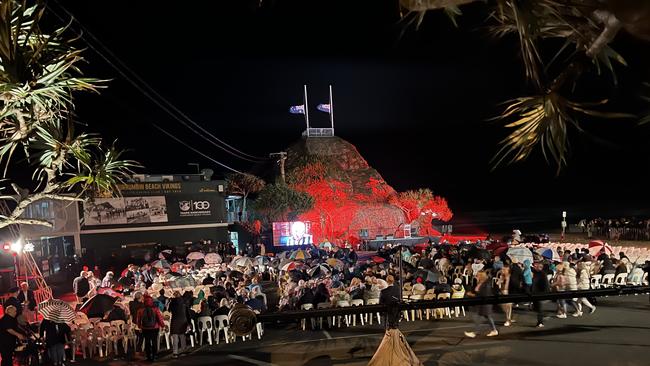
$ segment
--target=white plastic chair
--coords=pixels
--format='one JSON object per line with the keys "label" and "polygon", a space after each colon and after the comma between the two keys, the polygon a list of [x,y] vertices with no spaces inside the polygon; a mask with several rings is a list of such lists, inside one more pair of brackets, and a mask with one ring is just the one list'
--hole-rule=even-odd
{"label": "white plastic chair", "polygon": [[[357,315],[358,315],[362,326],[365,325],[364,322],[364,318],[363,314],[354,314],[353,316],[352,314],[352,325],[355,326],[356,326],[356,321]],[[363,306],[364,304],[363,300],[361,299],[352,299],[350,303],[352,307],[357,306]]]}
{"label": "white plastic chair", "polygon": [[590,284],[592,289],[597,289],[601,287],[601,283],[602,275],[598,274],[591,276],[590,280]]}
{"label": "white plastic chair", "polygon": [[[326,302],[327,303],[318,303],[317,305],[317,309],[327,309],[331,308],[331,304]],[[319,324],[319,328],[322,329],[323,329],[323,318],[321,317],[320,316],[318,320]],[[327,319],[328,323],[328,327],[330,327],[332,326],[331,319],[328,315]]]}
{"label": "white plastic chair", "polygon": [[[347,326],[349,327],[351,322],[350,315],[345,315],[343,316],[337,316],[335,320],[335,325],[337,321],[338,322],[338,326],[340,329],[341,325],[341,317],[343,317]],[[349,307],[351,306],[349,302],[347,301],[337,301],[336,306],[337,307]]]}
{"label": "white plastic chair", "polygon": [[223,331],[226,343],[229,343],[230,333],[229,329],[228,316],[226,315],[215,315],[213,322],[215,331],[215,335],[216,343],[219,344],[221,331]]}
{"label": "white plastic chair", "polygon": [[[375,314],[366,314],[367,317],[369,315],[369,319],[367,318],[365,323],[369,323],[371,326],[373,323],[373,319],[374,315],[378,316],[377,317],[377,323],[381,325],[381,314],[378,312]],[[379,299],[373,299],[367,299],[365,304],[368,305],[378,305],[379,303]]]}
{"label": "white plastic chair", "polygon": [[[312,310],[313,308],[313,304],[309,303],[305,304],[302,304],[301,306],[301,310]],[[301,321],[302,330],[305,331],[306,329],[306,318],[302,318]],[[311,323],[311,329],[314,329],[315,327],[315,321],[313,318],[309,318]]]}
{"label": "white plastic chair", "polygon": [[[445,315],[451,318],[451,312],[449,307],[445,307],[447,308],[437,308],[436,310],[436,314],[441,316],[439,317],[444,318]],[[437,295],[437,300],[447,300],[451,298],[451,294],[449,293],[441,293]]]}
{"label": "white plastic chair", "polygon": [[158,334],[157,346],[159,350],[160,348],[160,342],[162,337],[165,341],[166,347],[167,350],[171,349],[170,344],[170,336],[171,338],[170,329],[170,321],[168,320],[164,320],[164,328],[159,330],[159,336]]}
{"label": "white plastic chair", "polygon": [[614,281],[614,285],[626,285],[627,277],[628,274],[626,273],[619,273],[616,277]]}
{"label": "white plastic chair", "polygon": [[605,274],[602,279],[601,286],[602,287],[612,287],[615,278],[615,274]]}
{"label": "white plastic chair", "polygon": [[202,344],[203,340],[203,335],[206,331],[207,332],[208,338],[208,342],[211,346],[212,344],[212,340],[213,324],[212,318],[208,316],[203,316],[198,318],[198,324],[199,344],[203,345]]}

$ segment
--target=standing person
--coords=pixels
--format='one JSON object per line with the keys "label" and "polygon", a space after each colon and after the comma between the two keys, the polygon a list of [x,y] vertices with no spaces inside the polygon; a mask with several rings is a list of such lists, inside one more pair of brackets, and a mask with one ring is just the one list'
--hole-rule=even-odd
{"label": "standing person", "polygon": [[169,310],[171,314],[170,331],[173,350],[173,357],[177,358],[179,354],[185,352],[186,344],[186,339],[185,335],[190,325],[191,316],[187,305],[185,301],[181,296],[180,291],[174,291],[173,296],[169,304]]}
{"label": "standing person", "polygon": [[82,303],[87,300],[87,296],[90,291],[90,285],[88,279],[88,275],[86,271],[81,271],[80,276],[73,280],[73,291],[77,298],[77,303]]}
{"label": "standing person", "polygon": [[401,314],[399,307],[400,297],[400,290],[399,286],[395,284],[394,278],[391,274],[386,277],[386,282],[388,286],[381,290],[380,297],[380,304],[388,305],[385,321],[387,328],[397,328],[400,320]]}
{"label": "standing person", "polygon": [[[509,265],[505,265],[500,271],[498,279],[499,294],[506,296],[509,294],[510,283],[509,285],[511,273]],[[505,319],[504,326],[509,327],[513,321],[512,316],[512,311],[513,303],[507,303],[505,304],[501,304],[501,307],[505,315],[506,321]]]}
{"label": "standing person", "polygon": [[34,322],[36,319],[36,302],[34,292],[30,290],[27,282],[22,282],[17,296],[18,301],[20,301],[23,306],[23,314],[27,322]]}
{"label": "standing person", "polygon": [[10,305],[5,307],[5,315],[0,320],[0,356],[2,359],[0,366],[13,366],[13,358],[17,340],[21,340],[22,341],[26,339],[24,335],[20,333],[16,317],[17,315],[17,307]]}
{"label": "standing person", "polygon": [[[492,304],[477,305],[477,312],[474,316],[475,331],[467,331],[463,333],[470,338],[475,338],[480,329],[481,317],[485,317],[492,330],[486,334],[489,337],[493,337],[499,334],[494,323],[492,316]],[[472,295],[468,294],[470,296],[486,297],[492,295],[491,281],[485,271],[479,271],[476,275],[478,282],[474,290]]]}
{"label": "standing person", "polygon": [[139,309],[136,318],[137,319],[136,324],[142,329],[142,333],[145,344],[145,351],[146,359],[151,362],[155,361],[157,350],[157,344],[159,329],[164,327],[164,320],[161,312],[155,305],[153,299],[149,296],[145,296],[143,307]]}
{"label": "standing person", "polygon": [[[577,268],[577,284],[578,290],[590,290],[590,280],[588,262],[583,259],[578,263]],[[587,298],[583,297],[578,299],[578,303],[587,307],[590,309],[590,314],[596,310],[596,306],[592,304]]]}
{"label": "standing person", "polygon": [[524,266],[522,274],[523,281],[524,287],[525,292],[529,294],[532,292],[533,280],[533,273],[531,267],[531,262],[529,259],[525,259],[527,260],[524,260]]}
{"label": "standing person", "polygon": [[39,330],[40,338],[45,340],[45,342],[49,358],[55,366],[63,365],[63,363],[65,356],[65,351],[64,346],[71,340],[70,327],[64,323],[58,323],[45,319],[41,322]]}
{"label": "standing person", "polygon": [[[575,268],[575,264],[572,262],[565,262],[564,265],[563,272],[565,279],[565,284],[564,291],[578,291],[577,274]],[[583,315],[580,304],[578,302],[576,297],[572,299],[565,299],[562,303],[562,311],[566,316],[567,310],[567,304],[572,305],[576,311],[571,315],[574,317],[578,317]]]}
{"label": "standing person", "polygon": [[5,309],[9,306],[15,306],[17,313],[16,317],[17,316],[21,315],[23,311],[23,306],[22,301],[18,300],[19,287],[13,287],[8,290],[9,297],[5,300],[4,305]]}
{"label": "standing person", "polygon": [[[137,324],[137,315],[140,309],[144,307],[143,300],[143,294],[140,292],[134,292],[134,300],[130,301],[128,305],[131,318],[131,321],[135,324]],[[141,327],[140,330],[136,330],[136,340],[137,344],[135,348],[129,347],[130,350],[141,350],[142,348],[143,337]]]}
{"label": "standing person", "polygon": [[[546,273],[543,269],[542,263],[536,262],[534,266],[533,275],[533,283],[531,288],[532,294],[544,294],[550,292],[550,285]],[[533,309],[537,314],[537,327],[543,327],[543,303],[539,300],[534,300],[533,303]]]}

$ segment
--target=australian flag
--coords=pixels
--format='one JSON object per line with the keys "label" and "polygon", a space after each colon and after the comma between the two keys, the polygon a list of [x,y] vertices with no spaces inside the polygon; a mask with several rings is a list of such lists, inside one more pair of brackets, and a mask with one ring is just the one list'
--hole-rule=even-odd
{"label": "australian flag", "polygon": [[331,105],[329,104],[319,104],[317,107],[318,110],[323,112],[330,113],[331,113]]}
{"label": "australian flag", "polygon": [[293,114],[305,114],[305,108],[304,103],[303,105],[291,106],[289,110],[290,113]]}

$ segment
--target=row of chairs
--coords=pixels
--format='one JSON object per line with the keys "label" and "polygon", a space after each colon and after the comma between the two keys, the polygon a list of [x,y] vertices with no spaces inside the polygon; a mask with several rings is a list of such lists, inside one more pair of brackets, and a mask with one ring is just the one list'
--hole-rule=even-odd
{"label": "row of chairs", "polygon": [[[202,345],[204,338],[207,338],[208,344],[213,345],[213,338],[217,345],[219,344],[221,338],[221,334],[223,333],[223,338],[226,343],[235,342],[237,337],[235,335],[230,329],[229,319],[227,315],[218,315],[213,317],[207,316],[202,316],[197,319],[198,323],[195,325],[192,319],[192,326],[195,331],[199,344]],[[264,332],[262,323],[258,322],[255,329],[258,339],[261,339]],[[244,342],[247,337],[250,341],[252,338],[252,333],[247,336],[241,337]]]}

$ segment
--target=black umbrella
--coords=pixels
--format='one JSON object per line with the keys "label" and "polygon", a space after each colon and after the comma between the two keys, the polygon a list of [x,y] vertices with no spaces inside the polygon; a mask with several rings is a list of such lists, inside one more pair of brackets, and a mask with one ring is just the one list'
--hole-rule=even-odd
{"label": "black umbrella", "polygon": [[434,262],[429,258],[425,257],[421,259],[419,263],[420,266],[426,269],[430,269],[434,267]]}
{"label": "black umbrella", "polygon": [[117,298],[104,294],[97,294],[85,302],[78,310],[86,314],[88,318],[103,317],[106,312],[111,310]]}
{"label": "black umbrella", "polygon": [[229,275],[232,278],[243,278],[243,273],[239,271],[234,270],[230,272]]}

